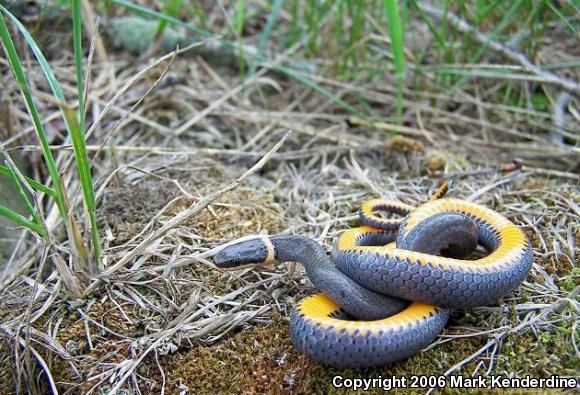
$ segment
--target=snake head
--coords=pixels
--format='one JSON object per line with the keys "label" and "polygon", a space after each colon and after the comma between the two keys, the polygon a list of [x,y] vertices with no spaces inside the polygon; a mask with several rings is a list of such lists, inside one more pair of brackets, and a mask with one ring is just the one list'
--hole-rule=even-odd
{"label": "snake head", "polygon": [[214,256],[214,264],[218,267],[224,269],[238,269],[259,264],[272,262],[273,252],[273,247],[269,241],[262,239],[252,239],[238,242],[226,247]]}
{"label": "snake head", "polygon": [[422,221],[409,231],[399,235],[397,242],[397,247],[423,253],[438,255],[445,253],[445,256],[456,258],[460,258],[464,257],[475,250],[478,244],[478,238],[479,232],[477,224],[470,218],[463,214],[451,212],[444,212],[433,215]]}

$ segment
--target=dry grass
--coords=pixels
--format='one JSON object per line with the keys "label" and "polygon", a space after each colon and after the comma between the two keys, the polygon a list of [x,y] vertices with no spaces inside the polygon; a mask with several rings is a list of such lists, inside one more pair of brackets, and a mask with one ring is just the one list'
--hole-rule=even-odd
{"label": "dry grass", "polygon": [[[498,211],[522,227],[534,246],[534,268],[525,284],[496,305],[455,313],[446,330],[429,349],[399,365],[355,373],[365,375],[512,373],[535,375],[575,375],[579,367],[578,326],[580,273],[576,261],[580,252],[579,151],[575,143],[558,145],[549,141],[554,127],[548,114],[498,103],[496,82],[475,78],[458,91],[442,92],[426,74],[422,90],[405,90],[405,127],[354,119],[334,103],[302,85],[266,72],[243,85],[238,73],[184,52],[154,67],[142,66],[117,53],[95,61],[88,105],[91,120],[107,105],[108,109],[90,138],[106,269],[125,259],[124,264],[100,280],[84,300],[71,300],[52,264],[52,257],[67,246],[57,244],[50,249],[42,272],[38,269],[43,247],[24,235],[9,263],[0,296],[0,330],[1,392],[46,392],[51,384],[67,393],[100,393],[114,387],[132,393],[209,393],[217,386],[218,392],[245,393],[324,393],[330,390],[330,377],[340,371],[319,367],[292,350],[286,320],[295,301],[314,291],[301,269],[289,274],[286,265],[224,274],[213,267],[210,259],[216,247],[236,237],[258,233],[285,233],[311,236],[330,250],[339,232],[357,223],[356,211],[365,198],[383,196],[413,204],[421,204],[443,176],[455,175],[458,180],[453,196],[481,203]],[[382,83],[343,82],[321,74],[312,79],[355,107],[364,102],[385,118],[394,110],[394,83],[388,75]],[[8,147],[27,146],[33,174],[43,175],[26,117],[10,81],[4,93],[18,131],[4,142]],[[290,130],[294,131],[258,172],[174,225],[170,222],[240,176]],[[57,108],[53,102],[40,100],[47,128],[52,131],[59,161],[63,162],[71,156],[67,141],[59,135],[62,126],[53,122]],[[65,85],[72,72],[71,53],[52,60]],[[29,72],[41,99],[47,90],[37,69]],[[142,79],[126,85],[138,71],[145,69]],[[114,103],[110,100],[124,85],[128,89]],[[578,121],[573,119],[562,128],[578,130]],[[518,157],[520,166],[510,165]]]}

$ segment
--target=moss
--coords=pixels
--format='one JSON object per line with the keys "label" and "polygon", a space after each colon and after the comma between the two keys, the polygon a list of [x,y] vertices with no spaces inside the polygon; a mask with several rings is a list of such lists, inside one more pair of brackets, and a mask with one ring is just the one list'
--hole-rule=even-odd
{"label": "moss", "polygon": [[518,376],[530,375],[534,377],[547,377],[551,375],[570,376],[576,376],[580,366],[580,362],[569,346],[572,341],[573,329],[570,321],[563,321],[551,332],[540,332],[537,337],[531,333],[526,333],[519,335],[515,334],[508,337],[504,343],[501,354],[496,359],[496,370],[497,374],[512,372],[517,372]]}
{"label": "moss", "polygon": [[[137,311],[125,310],[122,314],[113,302],[106,300],[88,304],[82,308],[89,320],[79,313],[75,307],[61,308],[61,318],[59,328],[54,339],[67,350],[74,358],[78,358],[76,364],[80,369],[81,377],[77,376],[66,360],[62,359],[58,354],[46,353],[43,356],[51,368],[51,372],[59,390],[65,391],[74,388],[82,393],[88,391],[96,382],[86,380],[88,375],[93,376],[95,363],[99,362],[103,364],[100,369],[104,369],[105,364],[117,364],[130,357],[129,344],[121,339],[120,336],[135,336],[140,330],[140,319]],[[36,325],[39,330],[46,324],[41,318]],[[105,332],[101,327],[105,327],[109,330]],[[90,346],[88,340],[89,335],[91,340]],[[119,334],[114,336],[112,332]]]}
{"label": "moss", "polygon": [[447,161],[443,155],[436,153],[437,154],[432,154],[425,158],[424,165],[429,175],[437,175],[444,171],[447,164]]}
{"label": "moss", "polygon": [[[198,346],[186,352],[179,352],[161,360],[166,378],[165,392],[169,394],[178,394],[186,388],[191,393],[207,394],[211,393],[276,394],[282,393],[303,394],[345,393],[332,387],[332,380],[337,374],[346,377],[381,377],[421,375],[440,375],[448,369],[480,349],[488,340],[480,337],[462,338],[449,341],[394,365],[378,368],[359,370],[328,368],[312,362],[292,348],[287,320],[277,316],[271,324],[248,328],[212,346]],[[516,371],[520,377],[529,374],[535,377],[543,377],[554,374],[573,376],[579,367],[578,362],[566,347],[572,334],[572,328],[568,325],[561,325],[553,335],[545,332],[536,339],[532,334],[512,335],[506,339],[500,353],[495,357],[495,372],[500,375]],[[150,362],[141,368],[140,373],[160,384],[161,374],[155,365]],[[454,389],[446,388],[444,394],[482,393],[478,390]],[[462,374],[473,371],[480,360],[465,364]],[[468,315],[457,324],[465,324],[475,318]],[[374,389],[367,393],[374,394],[384,393],[382,389]],[[418,389],[405,392],[412,394],[426,392]],[[156,387],[151,392],[157,392],[161,389]],[[509,393],[531,393],[525,391]],[[490,391],[495,394],[502,391]]]}
{"label": "moss", "polygon": [[[209,238],[232,239],[250,234],[258,234],[265,231],[269,234],[277,234],[283,229],[285,224],[280,206],[273,202],[272,196],[259,190],[241,188],[224,196],[220,200],[188,222],[184,225],[191,227],[194,232],[202,237]],[[193,202],[189,199],[179,199],[168,211],[168,215],[172,217],[190,206]],[[246,203],[240,204],[241,200]]]}
{"label": "moss", "polygon": [[[249,328],[221,341],[213,346],[197,346],[190,350],[174,354],[163,359],[163,367],[166,378],[166,394],[178,394],[181,389],[187,388],[190,393],[254,393],[275,394],[286,391],[295,392],[303,392],[309,368],[304,369],[308,364],[304,357],[292,350],[287,321],[278,315],[271,324]],[[161,374],[153,364],[146,364],[141,369],[141,373],[153,378],[159,383]]]}
{"label": "moss", "polygon": [[[109,189],[104,196],[102,206],[99,212],[99,220],[109,228],[109,234],[102,237],[109,239],[112,246],[121,245],[139,233],[171,200],[176,199],[158,218],[158,222],[162,223],[199,201],[184,197],[175,183],[167,180],[152,179],[144,181],[136,185],[118,187]],[[280,232],[285,225],[281,207],[274,202],[272,195],[257,188],[240,187],[224,196],[184,224],[199,236],[205,238],[231,239],[245,235],[265,232],[272,234]],[[208,182],[212,180],[224,179],[221,170],[215,167],[203,169],[198,172],[200,177],[190,181],[182,174],[169,174],[168,176],[177,179],[184,179],[183,188],[205,193],[216,188],[216,182]]]}
{"label": "moss", "polygon": [[563,291],[570,292],[576,287],[580,285],[580,268],[573,268],[568,275],[563,277],[559,279],[558,284]]}
{"label": "moss", "polygon": [[[434,373],[439,374],[475,351],[482,345],[482,340],[477,338],[465,339],[449,342],[390,367],[360,370],[351,370],[328,368],[317,364],[294,350],[292,346],[287,320],[277,317],[272,324],[248,328],[213,346],[201,346],[164,358],[162,364],[166,378],[166,394],[178,394],[180,389],[186,388],[192,393],[255,393],[268,394],[291,393],[296,394],[327,393],[336,391],[332,386],[332,380],[335,375],[354,377],[403,376]],[[154,365],[150,363],[142,368],[141,373],[158,382],[161,375]],[[372,391],[369,393],[382,393],[382,391]]]}
{"label": "moss", "polygon": [[386,140],[385,144],[388,150],[392,151],[408,153],[411,152],[425,153],[425,148],[422,142],[416,139],[398,135],[397,135],[387,140]]}
{"label": "moss", "polygon": [[142,182],[136,185],[116,187],[107,189],[103,197],[102,203],[98,213],[98,220],[105,228],[109,228],[111,235],[102,234],[103,238],[109,239],[112,246],[122,245],[141,231],[146,224],[172,199],[178,197],[181,193],[175,184],[169,181],[161,181],[156,179]]}

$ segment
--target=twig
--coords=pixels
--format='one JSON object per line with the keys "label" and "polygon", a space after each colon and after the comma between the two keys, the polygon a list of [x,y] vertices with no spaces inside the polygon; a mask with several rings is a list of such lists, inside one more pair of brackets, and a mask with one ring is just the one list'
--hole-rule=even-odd
{"label": "twig", "polygon": [[[129,362],[130,366],[128,367],[110,392],[113,393],[120,388],[125,381],[139,364],[149,353],[157,348],[163,341],[179,331],[183,327],[185,323],[189,322],[195,317],[199,316],[209,308],[241,294],[252,288],[254,288],[267,282],[271,281],[276,278],[268,278],[239,289],[230,293],[198,310],[192,315],[183,320],[181,323],[169,329],[141,339],[142,343],[146,344],[150,341],[149,346],[142,352],[140,356],[134,359]],[[232,320],[233,315],[226,315],[224,316],[212,317],[209,321],[213,323],[199,329],[196,334],[196,338],[208,333],[227,322]],[[250,314],[254,315],[259,314],[260,310]],[[138,339],[136,343],[140,341]]]}
{"label": "twig", "polygon": [[[569,294],[568,298],[559,300],[549,306],[541,313],[532,318],[521,323],[513,328],[509,328],[493,336],[492,339],[478,350],[466,358],[454,365],[443,374],[448,377],[453,372],[460,369],[468,363],[472,361],[492,346],[497,345],[502,340],[511,334],[517,333],[524,328],[529,326],[533,323],[547,317],[553,313],[560,314],[566,306],[580,294],[580,286],[578,286]],[[432,393],[435,389],[431,389],[428,394]]]}
{"label": "twig", "polygon": [[551,177],[561,178],[565,178],[570,179],[576,181],[580,181],[580,175],[574,173],[562,171],[526,166],[522,166],[522,171],[528,171],[539,175]]}
{"label": "twig", "polygon": [[109,110],[117,101],[134,83],[142,78],[153,68],[167,60],[171,61],[177,55],[185,52],[195,47],[203,45],[208,41],[211,41],[215,39],[208,39],[210,40],[201,41],[181,49],[177,49],[161,57],[151,64],[146,67],[127,81],[116,93],[99,114],[86,132],[87,138],[92,134],[97,126],[108,112]]}
{"label": "twig", "polygon": [[[29,341],[26,340],[19,336],[17,336],[16,339],[21,346],[32,353],[46,375],[47,380],[52,393],[57,394],[59,393],[49,367],[38,351],[30,345]],[[12,338],[15,336],[8,328],[3,325],[0,325],[0,333],[4,332],[7,337]],[[18,361],[15,362],[18,363]]]}
{"label": "twig", "polygon": [[103,40],[98,30],[98,22],[93,12],[92,6],[88,0],[82,0],[81,4],[83,13],[85,14],[84,23],[85,30],[88,36],[93,36],[95,41],[95,46],[97,55],[102,63],[103,62],[107,65],[105,68],[108,75],[111,79],[114,79],[114,69],[110,66],[110,62],[105,47]]}
{"label": "twig", "polygon": [[393,133],[397,133],[405,135],[415,136],[434,135],[431,131],[426,130],[422,130],[415,128],[384,122],[375,122],[369,121],[355,117],[348,118],[349,123],[353,125],[366,127]]}
{"label": "twig", "polygon": [[485,186],[476,191],[464,200],[470,201],[474,201],[489,191],[496,188],[501,185],[505,184],[510,183],[518,179],[527,177],[531,173],[518,172],[497,181],[491,184]]}
{"label": "twig", "polygon": [[145,250],[151,243],[164,235],[169,231],[177,227],[190,218],[198,214],[210,204],[225,194],[231,191],[237,187],[246,179],[264,166],[275,152],[281,147],[291,132],[290,130],[282,138],[266,155],[247,171],[233,182],[225,187],[207,196],[194,205],[180,213],[167,222],[159,229],[145,238],[144,240],[120,260],[104,272],[102,276],[89,285],[84,292],[83,296],[87,296],[97,288],[102,283],[102,279],[112,275],[124,266],[137,255]]}

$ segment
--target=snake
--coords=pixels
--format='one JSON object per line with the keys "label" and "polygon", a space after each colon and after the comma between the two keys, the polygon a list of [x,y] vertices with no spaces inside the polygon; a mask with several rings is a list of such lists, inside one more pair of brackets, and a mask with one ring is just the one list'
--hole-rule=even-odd
{"label": "snake", "polygon": [[[342,368],[361,368],[381,366],[408,358],[428,346],[443,330],[453,309],[462,310],[495,302],[519,286],[527,277],[533,262],[531,244],[521,229],[499,213],[476,203],[445,197],[453,180],[445,180],[428,201],[416,207],[393,200],[373,199],[364,203],[359,212],[360,226],[346,230],[339,237],[331,257],[314,239],[296,235],[277,235],[238,240],[228,244],[213,257],[217,268],[232,270],[250,266],[284,262],[298,262],[304,266],[307,276],[319,292],[298,302],[290,317],[291,333],[294,347],[320,364]],[[473,256],[478,244],[488,253],[484,256]]]}

